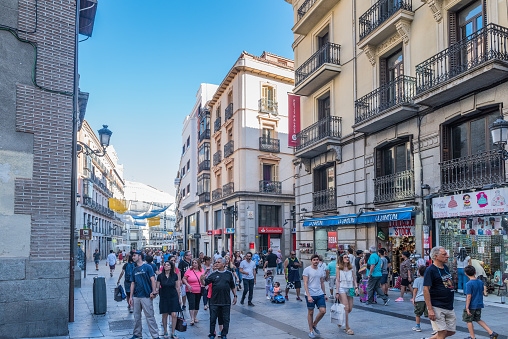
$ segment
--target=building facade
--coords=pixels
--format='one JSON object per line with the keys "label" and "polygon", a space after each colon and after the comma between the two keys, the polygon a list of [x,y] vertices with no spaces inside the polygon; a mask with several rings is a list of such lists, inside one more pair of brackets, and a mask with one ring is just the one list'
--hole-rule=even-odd
{"label": "building facade", "polygon": [[[453,0],[413,2],[380,0],[376,2],[325,0],[310,1],[290,0],[294,10],[295,94],[300,96],[302,129],[295,149],[296,181],[297,229],[301,255],[305,260],[312,252],[328,255],[337,250],[387,247],[393,260],[395,274],[403,249],[428,259],[429,249],[436,244],[446,246],[452,258],[464,246],[472,258],[484,261],[491,286],[496,275],[508,273],[504,261],[508,255],[507,225],[504,210],[488,210],[484,202],[503,201],[503,190],[487,190],[506,185],[505,160],[493,141],[489,127],[497,118],[506,116],[504,105],[508,88],[508,58],[504,47],[508,38],[506,4],[488,1]],[[444,214],[443,204],[453,210]],[[486,256],[487,249],[496,255]]]}

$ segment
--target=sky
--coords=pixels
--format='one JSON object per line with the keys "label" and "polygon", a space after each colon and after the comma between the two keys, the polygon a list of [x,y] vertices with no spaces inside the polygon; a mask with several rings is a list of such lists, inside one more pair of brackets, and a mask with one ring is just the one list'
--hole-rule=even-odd
{"label": "sky", "polygon": [[243,50],[259,56],[265,51],[293,59],[292,6],[283,0],[147,0],[143,1],[121,0],[98,0],[98,8],[92,37],[79,45],[80,90],[90,93],[85,118],[96,132],[106,123],[112,132],[111,143],[115,148],[124,167],[125,179],[144,183],[175,195],[174,180],[178,170],[181,152],[183,121],[193,108],[200,83],[220,84]]}

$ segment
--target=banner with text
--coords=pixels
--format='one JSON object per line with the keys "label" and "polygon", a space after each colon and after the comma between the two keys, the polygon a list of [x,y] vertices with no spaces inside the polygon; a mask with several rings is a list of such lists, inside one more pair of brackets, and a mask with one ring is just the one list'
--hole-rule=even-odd
{"label": "banner with text", "polygon": [[300,96],[288,94],[288,122],[289,126],[288,131],[288,146],[293,147],[298,146],[298,142],[297,135],[300,131]]}
{"label": "banner with text", "polygon": [[407,220],[390,221],[389,228],[389,236],[392,237],[398,237],[411,236],[411,237],[415,236],[415,218]]}
{"label": "banner with text", "polygon": [[434,198],[432,199],[433,215],[434,218],[448,218],[466,216],[482,215],[489,214],[504,213],[508,212],[508,208],[507,204],[508,200],[508,188],[496,188],[498,189],[483,190],[467,193]]}

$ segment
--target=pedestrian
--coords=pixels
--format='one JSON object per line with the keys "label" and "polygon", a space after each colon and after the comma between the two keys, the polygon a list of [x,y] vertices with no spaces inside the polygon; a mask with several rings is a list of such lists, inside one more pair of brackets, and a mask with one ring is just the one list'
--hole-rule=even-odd
{"label": "pedestrian", "polygon": [[424,293],[424,277],[426,266],[420,266],[419,270],[418,268],[419,277],[414,280],[413,287],[413,302],[415,318],[416,322],[416,326],[411,329],[414,331],[421,332],[420,320],[422,315],[428,318],[428,311],[425,304]]}
{"label": "pedestrian", "polygon": [[333,291],[335,290],[336,280],[336,272],[337,262],[336,257],[332,255],[330,258],[331,259],[330,263],[326,266],[326,272],[325,281],[328,281],[330,292],[330,296],[335,299]]}
{"label": "pedestrian", "polygon": [[238,285],[241,285],[242,279],[242,275],[240,271],[240,265],[243,260],[241,255],[239,251],[236,251],[234,255],[234,259],[233,263],[235,267],[236,273],[238,277]]}
{"label": "pedestrian", "polygon": [[196,323],[198,323],[197,316],[199,309],[200,300],[203,292],[202,290],[204,287],[201,283],[200,277],[204,272],[201,263],[199,259],[192,259],[191,264],[192,266],[186,271],[182,280],[186,287],[186,293],[189,304],[189,312],[191,319],[190,325],[192,326]]}
{"label": "pedestrian", "polygon": [[200,252],[198,257],[202,265],[204,262],[204,253],[202,252]]}
{"label": "pedestrian", "polygon": [[96,271],[100,270],[99,269],[99,263],[101,259],[100,253],[99,253],[98,249],[95,249],[95,253],[93,255],[94,260],[96,267]]}
{"label": "pedestrian", "polygon": [[286,283],[285,295],[285,299],[288,300],[288,294],[290,289],[295,289],[297,297],[296,300],[299,301],[303,301],[300,297],[301,282],[300,278],[299,269],[302,265],[296,257],[295,251],[290,251],[290,257],[285,260],[284,264],[284,268]]}
{"label": "pedestrian", "polygon": [[283,268],[282,255],[280,250],[279,249],[276,253],[277,257],[277,262],[276,260],[277,266],[277,275],[281,275],[283,270]]}
{"label": "pedestrian", "polygon": [[[219,257],[215,264],[217,270],[211,273],[205,279],[205,275],[201,275],[201,281],[202,285],[207,285],[211,284],[210,313],[210,325],[209,338],[215,338],[215,325],[218,317],[219,319],[219,324],[222,323],[223,327],[221,331],[221,335],[222,339],[227,339],[227,335],[229,330],[231,304],[236,305],[237,297],[233,276],[230,272],[226,271],[223,259]],[[234,297],[233,301],[231,302],[230,290],[233,293]]]}
{"label": "pedestrian", "polygon": [[170,261],[166,261],[163,266],[163,272],[157,276],[156,286],[156,290],[159,294],[160,298],[159,303],[159,310],[162,315],[162,319],[164,332],[164,338],[168,338],[168,316],[171,315],[171,338],[179,339],[175,334],[177,318],[177,313],[181,311],[181,304],[182,302],[180,294],[180,281],[176,272],[174,263]]}
{"label": "pedestrian", "polygon": [[162,261],[162,256],[160,252],[157,252],[154,258],[155,264],[158,272],[160,270]]}
{"label": "pedestrian", "polygon": [[[360,267],[358,273],[361,274],[361,281],[360,288],[359,292],[360,302],[365,303],[368,301],[368,289],[367,291],[368,283],[368,274],[367,263],[370,256],[370,253],[366,252],[367,253],[362,254],[362,257],[360,261]],[[374,298],[374,302],[376,300],[375,296]]]}
{"label": "pedestrian", "polygon": [[256,266],[256,276],[258,272],[258,269],[260,261],[260,257],[258,253],[259,252],[255,252],[252,259],[255,262]]}
{"label": "pedestrian", "polygon": [[424,275],[424,297],[428,311],[429,319],[431,322],[433,330],[438,332],[431,339],[442,339],[454,335],[456,331],[456,317],[453,309],[454,295],[454,286],[449,269],[445,264],[448,260],[449,256],[446,250],[442,246],[437,246],[431,249],[430,256],[434,263],[428,267]]}
{"label": "pedestrian", "polygon": [[458,283],[457,292],[464,293],[465,284],[468,282],[467,278],[464,272],[464,268],[468,265],[472,264],[470,256],[467,253],[466,249],[463,247],[460,247],[458,256],[455,258],[454,262],[454,266],[455,264],[457,268]]}
{"label": "pedestrian", "polygon": [[[129,300],[130,296],[130,288],[131,284],[133,281],[133,273],[135,266],[135,265],[132,259],[132,254],[128,254],[127,257],[127,263],[123,264],[122,271],[118,279],[117,284],[118,285],[120,285],[120,282],[123,275],[124,277],[124,287],[127,298],[127,302]],[[133,308],[129,305],[129,301],[128,304],[128,309],[130,313],[133,313]]]}
{"label": "pedestrian", "polygon": [[485,296],[489,295],[487,293],[487,287],[485,283],[487,282],[487,276],[483,266],[484,264],[483,262],[477,259],[471,259],[471,264],[475,269],[476,270],[475,277],[480,280],[483,281],[484,285],[484,290],[483,295]]}
{"label": "pedestrian", "polygon": [[376,252],[376,248],[372,245],[369,249],[371,254],[367,262],[371,266],[368,269],[368,286],[367,284],[368,300],[366,305],[373,304],[374,302],[374,292],[376,292],[379,298],[383,299],[385,307],[390,300],[386,294],[381,290],[380,285],[381,278],[382,278],[380,258]]}
{"label": "pedestrian", "polygon": [[[204,259],[203,265],[204,275],[206,276],[212,272],[212,269],[211,258],[207,256],[204,256],[203,261]],[[205,286],[205,291],[203,294],[203,298],[204,310],[207,310],[208,308],[208,302],[209,300],[208,293],[209,285]]]}
{"label": "pedestrian", "polygon": [[133,281],[130,288],[130,297],[129,302],[130,306],[134,308],[134,317],[135,321],[132,339],[142,338],[142,328],[141,311],[144,312],[152,338],[159,338],[156,320],[154,316],[153,299],[157,296],[155,275],[151,266],[147,264],[143,263],[144,256],[141,251],[133,252],[132,259],[136,266],[133,271]]}
{"label": "pedestrian", "polygon": [[159,272],[157,267],[156,264],[153,263],[153,259],[152,255],[146,255],[145,260],[147,264],[151,266],[155,274],[158,275]]}
{"label": "pedestrian", "polygon": [[323,256],[321,255],[319,255],[319,260],[318,267],[324,278],[326,275],[326,269],[327,265],[324,262]]}
{"label": "pedestrian", "polygon": [[382,276],[380,282],[381,289],[383,290],[384,294],[388,294],[388,260],[386,256],[386,254],[387,254],[385,249],[381,248],[378,252],[378,253],[380,257]]}
{"label": "pedestrian", "polygon": [[[311,256],[311,265],[304,269],[303,273],[304,291],[305,289],[308,312],[309,338],[314,338],[320,335],[320,331],[317,329],[317,325],[326,313],[326,302],[328,299],[325,294],[324,277],[322,273],[318,268],[319,261],[319,257],[316,253]],[[316,306],[320,311],[314,320],[314,309]]]}
{"label": "pedestrian", "polygon": [[353,306],[353,298],[358,292],[358,284],[356,280],[356,275],[353,266],[350,261],[349,253],[344,253],[339,256],[339,261],[337,267],[338,272],[336,278],[337,292],[340,303],[344,305],[345,317],[345,325],[344,332],[349,335],[354,335],[354,332],[350,329],[349,324],[349,314],[352,310]]}
{"label": "pedestrian", "polygon": [[114,273],[117,258],[116,255],[113,250],[110,250],[110,254],[108,255],[107,260],[106,266],[110,265],[109,266],[110,270],[110,277],[113,277],[113,271]]}
{"label": "pedestrian", "polygon": [[356,252],[356,256],[354,261],[352,261],[352,265],[354,262],[355,267],[355,271],[357,279],[357,280],[360,284],[362,279],[360,272],[359,274],[360,266],[361,268],[360,262],[363,257],[363,251],[361,250],[357,250]]}
{"label": "pedestrian", "polygon": [[123,253],[120,249],[118,256],[119,263],[120,262],[124,261],[123,260]]}
{"label": "pedestrian", "polygon": [[243,279],[244,289],[241,301],[242,306],[248,291],[249,294],[248,297],[248,306],[255,306],[252,302],[254,285],[256,284],[256,279],[255,270],[256,264],[252,260],[252,253],[248,251],[245,255],[245,259],[241,262],[240,267],[240,271],[243,275]]}
{"label": "pedestrian", "polygon": [[235,283],[237,290],[241,290],[241,286],[239,283],[239,278],[237,274],[236,273],[236,267],[231,260],[231,259],[229,254],[226,254],[224,258],[224,262],[225,264],[226,270],[230,271],[233,275],[235,279]]}
{"label": "pedestrian", "polygon": [[169,261],[168,260],[170,255],[171,255],[169,250],[167,250],[163,255],[163,262]]}
{"label": "pedestrian", "polygon": [[271,271],[267,271],[264,276],[265,280],[265,287],[266,297],[269,301],[271,293],[271,289],[273,285],[273,276]]}
{"label": "pedestrian", "polygon": [[355,260],[356,258],[354,254],[353,248],[349,247],[347,251],[348,252],[348,256],[350,261],[349,261],[353,267],[353,271],[356,276],[356,271]]}
{"label": "pedestrian", "polygon": [[[403,302],[405,298],[403,298],[406,288],[409,288],[411,295],[413,295],[413,288],[411,284],[412,278],[411,266],[411,262],[409,258],[411,254],[407,251],[403,251],[401,256],[403,261],[400,265],[400,275],[402,279],[401,284],[400,297],[394,301],[399,302]],[[413,301],[413,298],[410,300]]]}
{"label": "pedestrian", "polygon": [[[191,266],[192,255],[190,251],[181,251],[180,253],[182,258],[178,264],[178,267],[180,276],[180,280],[183,281],[183,278],[185,273]],[[186,291],[185,286],[182,282],[181,288],[182,304],[182,309],[185,310],[186,308]]]}
{"label": "pedestrian", "polygon": [[488,326],[481,318],[481,309],[484,308],[483,300],[484,282],[476,278],[476,269],[471,265],[469,265],[464,268],[464,273],[469,279],[465,286],[466,302],[465,308],[463,314],[463,321],[466,322],[470,335],[467,339],[474,339],[475,337],[473,322],[477,322],[482,327],[489,333],[490,338],[497,339],[498,335],[497,333],[492,331]]}
{"label": "pedestrian", "polygon": [[266,256],[266,260],[263,267],[264,270],[272,270],[272,274],[275,274],[275,270],[277,266],[277,258],[276,254],[274,254],[272,249],[270,247],[268,250],[268,255]]}

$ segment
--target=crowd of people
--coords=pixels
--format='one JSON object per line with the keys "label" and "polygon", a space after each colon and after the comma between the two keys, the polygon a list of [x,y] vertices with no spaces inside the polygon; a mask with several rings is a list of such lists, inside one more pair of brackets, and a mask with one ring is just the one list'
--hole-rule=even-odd
{"label": "crowd of people", "polygon": [[[326,265],[320,255],[312,254],[309,265],[305,269],[293,250],[285,260],[279,251],[274,253],[271,249],[264,253],[222,252],[209,257],[201,253],[194,259],[190,251],[173,252],[149,251],[135,251],[117,256],[119,261],[125,260],[117,284],[123,278],[128,301],[128,311],[134,313],[135,325],[132,339],[141,338],[142,329],[141,314],[143,310],[152,338],[159,338],[152,300],[159,296],[159,312],[162,316],[164,338],[178,338],[176,333],[177,315],[188,308],[190,327],[199,322],[197,317],[202,301],[204,310],[208,310],[210,319],[209,338],[221,337],[226,339],[229,331],[231,306],[236,304],[239,291],[243,290],[239,304],[253,306],[253,297],[258,271],[263,270],[267,300],[278,296],[288,301],[291,288],[296,291],[296,301],[303,301],[300,295],[303,281],[310,338],[320,337],[318,325],[326,313],[326,303],[329,299],[344,306],[344,325],[339,326],[348,335],[356,334],[350,326],[350,316],[355,298],[366,305],[376,304],[379,298],[386,307],[390,301],[388,297],[388,270],[391,264],[386,249],[372,247],[367,251],[349,251],[339,252]],[[410,292],[416,323],[412,331],[421,332],[421,316],[428,317],[432,325],[432,339],[443,339],[456,333],[456,319],[453,307],[455,287],[447,264],[449,255],[443,247],[435,247],[430,252],[431,262],[417,267],[415,278],[409,252],[402,252],[400,268],[400,296],[395,302],[403,302],[406,291]],[[466,296],[466,305],[461,319],[466,322],[470,333],[469,339],[475,339],[473,323],[475,322],[486,330],[492,339],[499,337],[481,318],[484,288],[482,279],[477,279],[476,270],[462,253],[461,259],[464,263],[462,270],[465,276],[461,280],[461,286]],[[117,261],[116,254],[111,252],[106,261],[112,277]],[[279,283],[273,277],[277,275],[284,275],[286,286],[283,298]],[[327,296],[326,281],[330,292]],[[217,321],[219,326],[216,332]]]}

